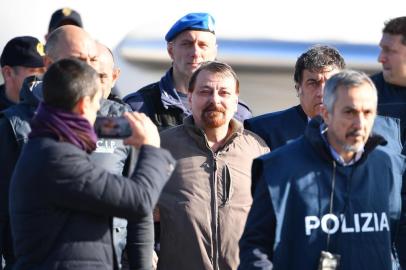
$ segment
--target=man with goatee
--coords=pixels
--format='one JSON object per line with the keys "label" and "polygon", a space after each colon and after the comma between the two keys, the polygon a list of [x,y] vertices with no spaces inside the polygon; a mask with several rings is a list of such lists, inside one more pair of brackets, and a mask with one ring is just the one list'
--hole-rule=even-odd
{"label": "man with goatee", "polygon": [[165,187],[159,201],[161,223],[160,254],[157,269],[196,269],[235,269],[238,265],[238,245],[252,201],[251,192],[251,165],[254,158],[268,152],[268,148],[263,140],[253,133],[244,129],[242,123],[232,118],[238,107],[239,83],[238,78],[230,66],[217,62],[208,62],[201,65],[192,76],[188,88],[188,99],[192,114],[185,119],[182,125],[161,132],[162,147],[168,149],[178,162],[173,175]]}

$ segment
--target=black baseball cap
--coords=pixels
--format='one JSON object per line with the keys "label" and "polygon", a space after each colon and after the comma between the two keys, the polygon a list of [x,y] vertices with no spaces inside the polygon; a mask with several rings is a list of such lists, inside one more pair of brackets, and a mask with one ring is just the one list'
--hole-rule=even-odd
{"label": "black baseball cap", "polygon": [[11,66],[36,67],[44,67],[43,59],[44,53],[44,46],[37,38],[30,36],[22,36],[20,37],[16,37],[10,40],[5,46],[1,55],[0,62],[2,68],[6,65]]}
{"label": "black baseball cap", "polygon": [[68,8],[63,8],[55,11],[52,15],[49,25],[48,32],[52,32],[55,29],[63,25],[75,25],[79,27],[83,27],[83,26],[80,14],[76,11],[72,9]]}

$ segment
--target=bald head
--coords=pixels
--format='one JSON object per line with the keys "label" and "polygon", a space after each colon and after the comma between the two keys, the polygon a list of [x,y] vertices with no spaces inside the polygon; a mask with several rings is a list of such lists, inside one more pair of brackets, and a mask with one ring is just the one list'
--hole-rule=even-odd
{"label": "bald head", "polygon": [[97,70],[101,79],[102,86],[103,90],[103,97],[107,99],[110,94],[111,90],[114,86],[115,83],[118,78],[120,73],[119,69],[114,67],[114,60],[113,55],[110,49],[101,43],[97,42],[98,56],[98,60],[99,64]]}
{"label": "bald head", "polygon": [[66,25],[58,28],[51,33],[46,44],[45,50],[47,59],[46,64],[48,66],[54,62],[66,58],[74,58],[85,62],[92,66],[93,68],[97,69],[97,56],[98,52],[97,48],[96,43],[90,35],[85,31],[81,28],[73,25]]}

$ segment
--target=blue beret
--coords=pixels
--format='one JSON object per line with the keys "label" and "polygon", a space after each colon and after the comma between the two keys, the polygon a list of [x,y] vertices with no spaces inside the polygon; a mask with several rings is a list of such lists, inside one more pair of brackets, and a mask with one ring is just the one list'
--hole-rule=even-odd
{"label": "blue beret", "polygon": [[35,67],[43,67],[44,65],[43,61],[44,51],[44,46],[37,38],[29,36],[22,36],[11,39],[5,46],[1,55],[0,60],[1,67],[4,67],[5,65],[12,66]]}
{"label": "blue beret", "polygon": [[210,32],[214,34],[215,32],[215,20],[210,14],[206,13],[189,13],[183,17],[178,20],[171,28],[165,36],[165,40],[168,42],[172,41],[177,35],[186,30],[193,30],[206,31]]}

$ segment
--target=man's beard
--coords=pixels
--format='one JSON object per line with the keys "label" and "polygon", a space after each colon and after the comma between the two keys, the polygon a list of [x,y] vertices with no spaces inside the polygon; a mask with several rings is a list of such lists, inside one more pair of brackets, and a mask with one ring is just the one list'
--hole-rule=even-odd
{"label": "man's beard", "polygon": [[[344,142],[342,144],[344,151],[349,152],[353,152],[355,153],[361,151],[363,148],[365,143],[364,142],[360,143],[348,144]],[[359,130],[354,130],[346,134],[346,137],[352,136],[363,135],[361,131]]]}
{"label": "man's beard", "polygon": [[214,105],[212,103],[202,110],[201,118],[206,128],[217,128],[224,125],[226,122],[226,114],[225,116],[226,111],[225,108],[219,105]]}

